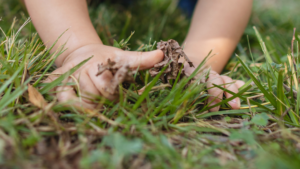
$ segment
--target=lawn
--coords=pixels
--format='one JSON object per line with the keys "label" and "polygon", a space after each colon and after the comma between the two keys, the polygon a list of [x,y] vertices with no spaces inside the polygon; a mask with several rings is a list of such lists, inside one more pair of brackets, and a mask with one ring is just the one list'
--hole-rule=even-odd
{"label": "lawn", "polygon": [[[85,169],[96,168],[194,168],[263,169],[300,168],[300,99],[299,80],[300,70],[299,45],[300,37],[297,32],[293,35],[294,28],[300,28],[299,12],[300,0],[263,0],[254,2],[252,17],[236,50],[223,73],[235,79],[244,80],[246,83],[234,97],[240,97],[242,101],[241,110],[230,110],[226,100],[222,101],[220,112],[208,112],[207,95],[205,84],[192,84],[187,87],[188,80],[184,79],[166,88],[158,76],[152,78],[147,71],[141,71],[135,74],[136,83],[129,86],[119,86],[120,96],[118,103],[113,103],[101,97],[94,100],[102,108],[98,111],[76,108],[59,103],[52,95],[51,89],[62,84],[62,80],[81,66],[84,62],[51,83],[42,83],[44,79],[55,69],[54,60],[63,50],[51,55],[39,38],[23,6],[16,0],[0,0],[0,25],[1,29],[0,44],[0,168],[81,168]],[[167,0],[144,0],[127,7],[119,4],[103,3],[90,5],[90,16],[97,31],[105,44],[133,51],[147,51],[156,49],[156,41],[172,39],[182,42],[188,29],[189,19],[178,9],[175,1]],[[142,95],[138,95],[136,91],[150,83]],[[215,86],[225,90],[221,86]]]}

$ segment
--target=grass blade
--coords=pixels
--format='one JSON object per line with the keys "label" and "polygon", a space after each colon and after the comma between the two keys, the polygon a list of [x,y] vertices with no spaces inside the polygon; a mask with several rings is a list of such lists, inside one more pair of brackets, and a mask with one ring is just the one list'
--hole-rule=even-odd
{"label": "grass blade", "polygon": [[49,91],[58,85],[65,79],[69,76],[71,75],[84,64],[92,58],[92,57],[89,58],[83,61],[71,69],[67,72],[63,74],[52,82],[47,84],[47,85],[40,90],[40,93],[43,94],[47,93]]}
{"label": "grass blade", "polygon": [[133,107],[133,110],[135,110],[139,107],[142,102],[148,95],[151,89],[159,79],[160,77],[163,73],[170,63],[168,63],[155,77],[151,82],[145,89],[141,96],[139,97],[137,101]]}
{"label": "grass blade", "polygon": [[262,85],[261,82],[259,82],[255,76],[245,63],[241,60],[239,56],[237,56],[237,57],[240,62],[242,66],[253,81],[255,84],[261,91],[265,96],[271,103],[274,106],[276,106],[276,102],[272,95],[270,94],[269,93]]}

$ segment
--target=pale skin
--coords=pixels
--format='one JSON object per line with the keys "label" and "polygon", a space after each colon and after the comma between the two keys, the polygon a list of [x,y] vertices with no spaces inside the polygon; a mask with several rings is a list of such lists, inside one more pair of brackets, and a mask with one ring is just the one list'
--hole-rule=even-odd
{"label": "pale skin", "polygon": [[[82,101],[77,96],[72,86],[56,87],[58,101],[62,102],[71,101],[79,102],[85,107],[94,109],[96,105],[89,100],[96,95],[101,95],[111,100],[115,99],[105,91],[105,86],[110,85],[111,73],[106,72],[97,77],[95,76],[97,72],[97,65],[102,63],[105,64],[108,58],[115,61],[120,65],[125,64],[129,64],[132,69],[138,68],[142,70],[151,68],[163,59],[163,52],[159,50],[148,52],[140,52],[124,51],[120,49],[104,45],[94,29],[88,14],[87,4],[85,0],[24,0],[26,7],[39,34],[46,46],[51,46],[64,31],[66,31],[51,52],[55,52],[59,47],[65,43],[67,50],[57,58],[56,62],[57,68],[52,74],[61,74],[66,72],[79,63],[93,55],[93,57],[72,75],[78,80],[82,97]],[[234,81],[230,77],[219,75],[229,59],[237,44],[247,24],[251,12],[252,0],[199,0],[196,7],[189,32],[184,42],[184,50],[196,67],[198,66],[211,49],[216,55],[208,61],[206,65],[211,67],[211,72],[207,81],[208,92],[211,96],[208,101],[212,105],[220,102],[223,96],[223,91],[217,88],[212,88],[213,84],[222,85],[229,90],[237,93],[239,88],[245,83],[241,81]],[[239,109],[240,105],[240,101],[237,97],[229,103],[233,109]],[[186,65],[186,72],[190,75],[195,69]],[[54,80],[56,76],[49,76],[46,82]],[[220,107],[216,107],[209,110],[212,111],[218,111]],[[233,96],[225,91],[226,98]],[[71,81],[71,77],[65,81]]]}

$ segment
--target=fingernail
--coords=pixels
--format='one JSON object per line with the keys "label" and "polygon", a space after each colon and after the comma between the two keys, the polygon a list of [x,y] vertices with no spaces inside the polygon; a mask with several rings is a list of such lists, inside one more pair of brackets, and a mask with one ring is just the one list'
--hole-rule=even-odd
{"label": "fingernail", "polygon": [[238,100],[234,99],[228,102],[234,103],[237,103],[237,101]]}
{"label": "fingernail", "polygon": [[234,109],[236,109],[240,108],[240,99],[238,98],[236,98],[228,102],[233,104],[235,105],[232,105]]}
{"label": "fingernail", "polygon": [[212,106],[218,103],[217,101],[213,101],[210,105]]}

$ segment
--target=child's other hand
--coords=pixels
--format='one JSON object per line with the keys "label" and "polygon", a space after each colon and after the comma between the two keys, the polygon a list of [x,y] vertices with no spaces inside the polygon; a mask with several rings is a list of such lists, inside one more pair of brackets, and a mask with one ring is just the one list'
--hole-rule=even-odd
{"label": "child's other hand", "polygon": [[[149,69],[159,62],[163,59],[163,53],[161,50],[157,50],[149,52],[140,52],[124,51],[120,49],[113,47],[107,46],[100,44],[92,44],[81,47],[73,52],[63,61],[62,66],[55,70],[52,74],[62,74],[68,71],[75,66],[84,60],[92,56],[94,56],[73,74],[73,75],[77,80],[79,84],[79,89],[82,97],[82,103],[75,93],[74,87],[70,86],[61,86],[54,89],[59,102],[63,102],[70,101],[78,106],[83,106],[87,108],[95,108],[96,105],[90,100],[94,98],[93,96],[101,95],[111,100],[116,98],[105,91],[105,86],[109,86],[111,81],[113,77],[111,73],[107,71],[96,77],[98,70],[98,64],[106,64],[108,59],[115,61],[119,65],[123,65],[127,64],[133,69],[139,68],[139,70]],[[49,78],[44,81],[48,83],[54,80],[58,77],[53,75],[48,77]],[[70,77],[63,82],[74,82],[74,80]]]}
{"label": "child's other hand", "polygon": [[[235,93],[238,93],[238,89],[243,86],[246,83],[240,80],[233,80],[229,77],[220,75],[216,72],[212,70],[210,70],[208,78],[206,81],[207,85],[206,86],[208,89],[208,93],[210,96],[208,100],[208,104],[209,102],[211,107],[212,106],[222,101],[223,95],[224,93],[227,99],[228,98],[232,97],[232,94],[225,92],[222,90],[214,86],[213,84],[222,86],[227,89]],[[241,104],[239,98],[236,98],[227,103],[233,108],[231,109],[239,109]],[[190,74],[196,69],[189,67],[186,63],[185,70],[187,74]],[[220,110],[220,106],[216,106],[218,107],[211,108],[210,111],[213,112]]]}
{"label": "child's other hand", "polygon": [[[222,100],[223,96],[223,92],[224,93],[226,98],[229,98],[233,95],[220,89],[214,86],[213,84],[219,85],[223,85],[223,87],[235,93],[238,93],[238,89],[244,85],[246,83],[240,80],[234,80],[227,76],[220,75],[216,72],[212,70],[211,69],[209,76],[207,80],[207,83],[208,93],[212,96],[208,98],[208,103],[211,103],[210,106],[214,105],[218,103]],[[232,100],[227,103],[233,108],[231,109],[239,109],[241,104],[239,98],[236,98]],[[218,111],[220,108],[220,106],[216,106],[218,107],[211,108],[210,111],[215,112],[213,111]]]}

